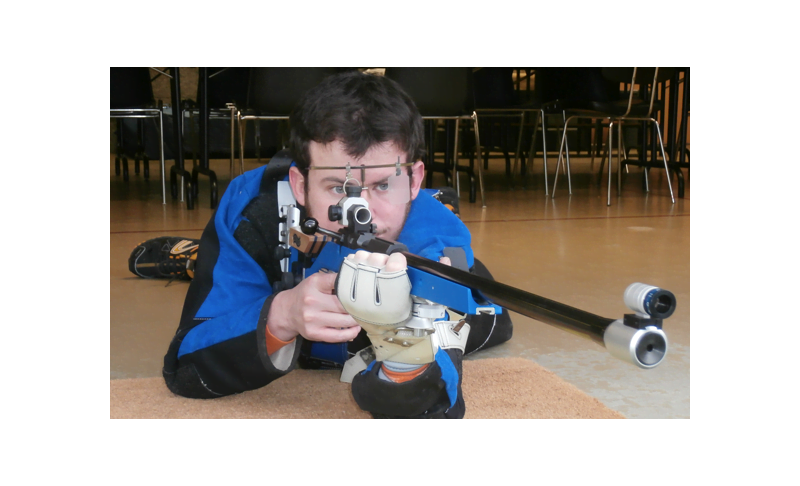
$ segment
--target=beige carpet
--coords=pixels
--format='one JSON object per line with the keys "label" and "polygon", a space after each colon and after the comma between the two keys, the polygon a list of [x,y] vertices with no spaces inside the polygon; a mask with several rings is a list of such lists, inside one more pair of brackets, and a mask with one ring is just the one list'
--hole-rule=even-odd
{"label": "beige carpet", "polygon": [[[329,419],[338,418],[353,419],[370,418],[369,414],[359,409],[351,396],[349,384],[339,382],[339,371],[297,370],[263,388],[232,396],[209,400],[188,399],[176,396],[169,391],[161,378],[111,380],[110,418],[114,419],[145,418],[228,418],[291,419]],[[621,414],[609,409],[596,399],[587,395],[539,365],[521,358],[488,359],[463,362],[464,375],[462,387],[467,407],[465,419],[602,418],[624,418]]]}

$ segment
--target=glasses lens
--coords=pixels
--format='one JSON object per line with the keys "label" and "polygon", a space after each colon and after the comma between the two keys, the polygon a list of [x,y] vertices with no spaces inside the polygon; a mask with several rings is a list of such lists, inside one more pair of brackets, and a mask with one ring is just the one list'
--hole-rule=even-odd
{"label": "glasses lens", "polygon": [[408,203],[410,200],[410,179],[408,174],[404,171],[402,171],[401,175],[393,175],[388,178],[388,189],[386,197],[389,203],[396,205],[402,205]]}

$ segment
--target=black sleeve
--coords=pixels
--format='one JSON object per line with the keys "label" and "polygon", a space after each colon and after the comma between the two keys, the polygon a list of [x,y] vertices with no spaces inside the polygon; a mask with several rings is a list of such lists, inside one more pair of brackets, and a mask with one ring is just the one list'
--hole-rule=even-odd
{"label": "black sleeve", "polygon": [[[465,355],[500,344],[507,341],[512,337],[513,325],[508,310],[504,308],[502,314],[490,315],[467,315],[466,320],[470,325],[470,331],[466,346]],[[476,258],[474,261],[474,265],[470,272],[481,277],[494,280],[491,274],[485,266]]]}
{"label": "black sleeve", "polygon": [[302,343],[302,337],[298,336],[293,344],[287,345],[286,350],[291,353],[290,361],[286,369],[278,369],[266,353],[266,318],[274,296],[270,296],[264,304],[256,330],[177,357],[185,333],[179,331],[173,339],[165,359],[163,374],[167,386],[173,393],[190,398],[215,398],[262,387],[283,376],[295,368]]}
{"label": "black sleeve", "polygon": [[[240,241],[242,237],[228,228],[216,229],[216,212],[202,234],[195,270],[195,276],[188,290],[179,326],[164,359],[163,376],[169,389],[179,395],[192,398],[215,398],[261,387],[285,375],[295,367],[303,339],[298,336],[295,342],[287,346],[282,360],[284,369],[278,369],[266,352],[266,321],[274,296],[264,268],[266,255],[255,255],[251,249],[259,246]],[[228,258],[221,251],[241,253],[242,248],[251,258],[238,259],[235,271],[224,272],[225,278],[214,279],[215,269],[218,265],[230,267]],[[204,303],[221,299],[209,296],[213,290],[229,297],[220,304],[216,304],[217,311],[210,314],[197,315]],[[250,289],[251,298],[236,300],[244,288]]]}

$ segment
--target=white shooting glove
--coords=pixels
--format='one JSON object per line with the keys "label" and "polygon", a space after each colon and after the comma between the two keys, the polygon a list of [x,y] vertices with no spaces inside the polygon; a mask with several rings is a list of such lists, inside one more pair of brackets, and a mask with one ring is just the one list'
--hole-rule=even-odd
{"label": "white shooting glove", "polygon": [[412,302],[410,295],[411,285],[405,269],[393,272],[383,272],[383,267],[377,267],[362,263],[358,263],[350,259],[345,259],[338,275],[336,283],[336,293],[344,308],[349,313],[369,332],[379,332],[382,327],[388,329],[400,326],[411,316]]}
{"label": "white shooting glove", "polygon": [[[405,268],[399,271],[385,272],[383,267],[378,267],[368,264],[361,258],[361,262],[349,258],[344,260],[337,278],[335,291],[345,310],[365,329],[374,349],[377,360],[420,365],[433,362],[436,352],[440,346],[444,348],[457,347],[463,352],[470,326],[463,324],[461,332],[451,330],[458,322],[438,322],[431,325],[432,319],[444,317],[444,308],[410,296],[411,284]],[[438,312],[442,315],[424,315],[430,312]],[[411,313],[415,308],[417,316]]]}

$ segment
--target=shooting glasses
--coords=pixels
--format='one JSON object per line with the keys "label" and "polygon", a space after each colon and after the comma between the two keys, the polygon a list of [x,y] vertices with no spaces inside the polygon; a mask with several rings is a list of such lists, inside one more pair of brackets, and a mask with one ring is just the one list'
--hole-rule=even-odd
{"label": "shooting glasses", "polygon": [[[314,166],[307,168],[310,170],[345,170],[346,174],[344,182],[341,188],[341,194],[346,194],[345,186],[350,182],[358,185],[358,181],[352,174],[352,170],[360,170],[361,174],[361,179],[360,186],[363,191],[369,191],[370,197],[385,201],[394,205],[400,205],[408,203],[411,195],[410,186],[410,179],[407,171],[402,171],[401,168],[406,167],[410,167],[414,163],[400,163],[399,156],[396,164],[387,164],[368,166],[363,165],[357,166],[351,166],[349,162],[346,166]],[[366,186],[365,181],[365,173],[367,169],[386,168],[393,167],[396,169],[393,175],[378,181],[371,187]]]}

